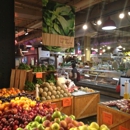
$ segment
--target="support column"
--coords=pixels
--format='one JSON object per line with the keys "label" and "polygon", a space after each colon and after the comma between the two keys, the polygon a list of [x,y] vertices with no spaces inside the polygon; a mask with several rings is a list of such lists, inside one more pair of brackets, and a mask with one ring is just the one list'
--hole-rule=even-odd
{"label": "support column", "polygon": [[1,0],[0,9],[0,88],[9,87],[10,81],[11,69],[15,68],[15,45],[14,40],[15,42],[14,20],[14,0]]}
{"label": "support column", "polygon": [[[84,51],[85,57],[84,62],[89,61],[90,61],[90,57],[91,51],[90,42],[91,38],[87,36],[84,36]],[[86,51],[86,49],[87,49],[87,50]]]}

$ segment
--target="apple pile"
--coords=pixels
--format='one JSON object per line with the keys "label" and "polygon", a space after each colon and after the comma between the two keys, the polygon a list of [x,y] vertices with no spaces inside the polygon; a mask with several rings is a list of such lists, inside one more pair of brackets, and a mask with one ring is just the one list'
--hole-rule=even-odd
{"label": "apple pile", "polygon": [[116,100],[104,102],[101,103],[105,105],[112,107],[110,106],[115,106],[120,110],[122,111],[130,114],[130,99],[122,99],[120,100]]}
{"label": "apple pile", "polygon": [[71,95],[64,87],[60,86],[55,86],[54,83],[51,83],[45,82],[41,85],[40,86],[39,90],[40,98],[42,101],[54,99],[66,97],[71,96]]}
{"label": "apple pile", "polygon": [[36,101],[33,101],[27,98],[23,97],[20,98],[18,97],[10,101],[2,104],[0,104],[1,111],[0,116],[0,130],[16,130],[18,127],[25,128],[26,125],[30,122],[34,120],[37,115],[44,116],[46,116],[46,119],[50,119],[51,116],[54,111],[50,103],[36,103]]}
{"label": "apple pile", "polygon": [[100,126],[95,122],[93,122],[89,125],[84,124],[83,122],[79,122],[75,120],[75,116],[74,115],[68,116],[61,113],[61,112],[57,110],[52,113],[54,114],[52,114],[50,119],[46,119],[48,118],[45,116],[39,116],[39,115],[35,117],[34,121],[31,121],[31,122],[27,124],[25,128],[20,128],[22,127],[17,128],[17,130],[109,130],[109,128],[104,124]]}

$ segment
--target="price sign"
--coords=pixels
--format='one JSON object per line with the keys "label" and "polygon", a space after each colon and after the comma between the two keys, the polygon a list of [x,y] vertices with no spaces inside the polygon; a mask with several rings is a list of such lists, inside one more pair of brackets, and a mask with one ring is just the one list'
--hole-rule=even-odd
{"label": "price sign", "polygon": [[42,78],[42,74],[43,73],[40,72],[36,73],[36,78]]}
{"label": "price sign", "polygon": [[71,98],[66,98],[64,99],[63,100],[63,107],[71,106],[71,101],[72,103]]}
{"label": "price sign", "polygon": [[57,107],[56,103],[53,103],[52,102],[51,107],[55,109],[56,107],[57,109]]}
{"label": "price sign", "polygon": [[103,111],[103,123],[105,123],[109,125],[112,125],[112,114],[108,112]]}
{"label": "price sign", "polygon": [[119,126],[119,130],[128,130],[128,129],[122,126]]}

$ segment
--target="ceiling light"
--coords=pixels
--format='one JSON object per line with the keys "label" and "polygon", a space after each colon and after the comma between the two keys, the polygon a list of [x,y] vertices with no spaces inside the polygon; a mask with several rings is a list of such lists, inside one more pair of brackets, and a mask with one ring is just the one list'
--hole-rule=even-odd
{"label": "ceiling light", "polygon": [[112,30],[116,29],[116,25],[114,21],[109,17],[108,18],[104,23],[102,27],[103,30]]}
{"label": "ceiling light", "polygon": [[128,15],[130,15],[130,9],[128,12]]}
{"label": "ceiling light", "polygon": [[101,51],[99,54],[100,55],[102,55]]}
{"label": "ceiling light", "polygon": [[125,15],[124,13],[120,13],[119,16],[120,19],[123,19]]}
{"label": "ceiling light", "polygon": [[99,48],[102,49],[102,47]]}
{"label": "ceiling light", "polygon": [[99,19],[97,22],[98,25],[101,25],[102,23],[101,19],[100,21]]}
{"label": "ceiling light", "polygon": [[87,47],[86,50],[88,50]]}
{"label": "ceiling light", "polygon": [[90,49],[93,50],[93,48]]}
{"label": "ceiling light", "polygon": [[24,29],[25,35],[28,35],[27,29]]}
{"label": "ceiling light", "polygon": [[101,51],[106,52],[106,50],[104,49]]}
{"label": "ceiling light", "polygon": [[125,50],[125,48],[122,49]]}
{"label": "ceiling light", "polygon": [[106,48],[109,50],[112,48],[109,46]]}
{"label": "ceiling light", "polygon": [[83,24],[83,29],[86,30],[88,28],[86,24],[84,26]]}
{"label": "ceiling light", "polygon": [[123,47],[120,45],[117,47],[120,49]]}

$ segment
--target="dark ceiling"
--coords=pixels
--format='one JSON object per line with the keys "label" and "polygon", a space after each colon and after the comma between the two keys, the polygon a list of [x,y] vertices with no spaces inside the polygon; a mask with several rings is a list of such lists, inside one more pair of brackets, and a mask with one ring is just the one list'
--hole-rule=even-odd
{"label": "dark ceiling", "polygon": [[[76,12],[75,27],[75,36],[76,38],[80,37],[87,36],[91,37],[93,42],[96,39],[101,42],[105,39],[117,42],[119,38],[124,42],[130,42],[129,38],[130,36],[130,18],[127,14],[128,9],[130,9],[130,1],[128,0],[78,0],[52,0],[63,4],[67,4],[75,7]],[[37,39],[34,41],[38,42],[41,41],[41,36],[42,32],[41,27],[42,29],[42,1],[36,0],[27,0],[29,1],[23,0],[15,0],[15,26],[18,31],[20,31],[16,34],[16,38],[20,44],[29,41],[27,40]],[[103,31],[100,26],[94,25],[94,21],[95,23],[99,18],[104,22],[109,16],[115,21],[117,28],[116,30],[110,31]],[[119,17],[119,13],[121,12],[124,11],[126,15],[124,19],[120,20]],[[29,35],[25,37],[24,34],[24,28],[28,28],[28,31],[32,33]],[[87,23],[89,28],[85,31],[82,28],[83,24],[84,24]]]}

